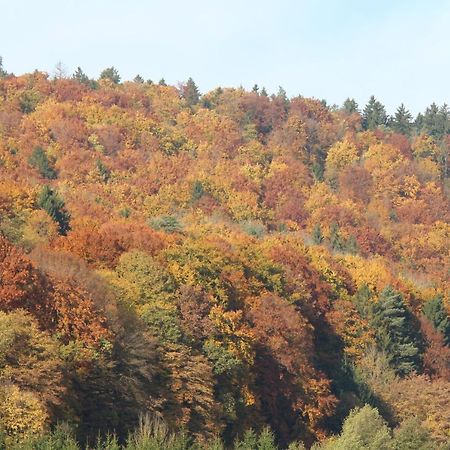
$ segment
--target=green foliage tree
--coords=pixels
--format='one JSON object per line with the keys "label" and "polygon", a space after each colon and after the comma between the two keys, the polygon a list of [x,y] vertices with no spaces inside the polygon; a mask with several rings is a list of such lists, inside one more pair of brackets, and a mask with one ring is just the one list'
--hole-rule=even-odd
{"label": "green foliage tree", "polygon": [[419,131],[428,134],[433,137],[440,139],[441,138],[450,131],[450,112],[448,106],[445,104],[440,107],[435,103],[432,103],[426,110],[423,115],[419,114],[416,120],[416,125]]}
{"label": "green foliage tree", "polygon": [[343,110],[348,114],[358,113],[359,111],[358,105],[356,101],[353,99],[347,98],[344,103],[343,106]]}
{"label": "green foliage tree", "polygon": [[316,224],[313,229],[312,234],[312,239],[314,244],[319,245],[324,241],[324,237],[322,232],[320,224]]}
{"label": "green foliage tree", "polygon": [[96,167],[99,174],[101,180],[105,183],[107,183],[110,178],[111,174],[111,172],[109,168],[99,159],[97,159],[96,162]]}
{"label": "green foliage tree", "polygon": [[386,125],[387,121],[387,116],[385,108],[374,96],[371,96],[368,102],[363,111],[363,118],[362,122],[364,130],[373,130],[379,127],[379,126]]}
{"label": "green foliage tree", "polygon": [[199,102],[200,96],[200,94],[197,86],[192,78],[189,78],[185,84],[182,88],[182,96],[186,101],[186,102],[190,108],[191,107],[195,105]]}
{"label": "green foliage tree", "polygon": [[80,67],[77,67],[77,68],[72,76],[72,79],[93,89],[97,88],[97,84],[95,80],[90,79],[83,71]]}
{"label": "green foliage tree", "polygon": [[391,366],[395,369],[398,374],[403,375],[410,373],[420,368],[419,359],[419,349],[415,338],[415,334],[410,314],[407,309],[401,294],[395,291],[391,286],[387,286],[381,293],[377,302],[373,304],[372,316],[370,322],[376,334],[377,341],[379,348],[387,354]]}
{"label": "green foliage tree", "polygon": [[330,244],[332,249],[338,251],[343,251],[344,249],[344,243],[339,230],[339,225],[335,222],[334,221],[331,225],[329,239]]}
{"label": "green foliage tree", "polygon": [[434,450],[439,448],[444,449],[435,442],[432,439],[428,431],[424,429],[420,421],[414,417],[406,420],[394,431],[393,450]]}
{"label": "green foliage tree", "polygon": [[3,65],[3,59],[0,55],[0,78],[6,78],[4,77],[8,76],[8,72],[4,70]]}
{"label": "green foliage tree", "polygon": [[344,422],[341,434],[337,438],[333,438],[318,447],[313,447],[322,450],[392,450],[392,440],[391,431],[377,410],[369,405],[365,405],[364,407],[352,410]]}
{"label": "green foliage tree", "polygon": [[346,240],[345,245],[345,251],[350,253],[353,254],[357,254],[359,250],[358,245],[358,244],[355,237],[352,235]]}
{"label": "green foliage tree", "polygon": [[406,108],[403,103],[397,108],[397,110],[392,121],[391,126],[393,129],[395,131],[402,134],[409,135],[412,129],[412,116],[410,112]]}
{"label": "green foliage tree", "polygon": [[56,179],[57,174],[53,166],[47,156],[46,152],[40,147],[35,147],[32,153],[29,158],[30,165],[34,167],[38,170],[42,177],[49,179]]}
{"label": "green foliage tree", "polygon": [[26,90],[21,94],[19,98],[19,102],[20,108],[23,113],[28,114],[34,111],[39,103],[41,97],[39,93],[33,90]]}
{"label": "green foliage tree", "polygon": [[143,77],[141,75],[137,74],[133,80],[133,82],[137,83],[138,84],[143,84],[145,81]]}
{"label": "green foliage tree", "polygon": [[205,193],[203,185],[201,181],[196,180],[193,184],[192,186],[191,197],[192,201],[196,201],[200,199],[204,194]]}
{"label": "green foliage tree", "polygon": [[69,212],[65,208],[65,204],[63,199],[54,191],[46,184],[41,190],[38,196],[37,201],[38,206],[46,211],[49,215],[58,225],[60,234],[66,235],[70,228],[70,216]]}
{"label": "green foliage tree", "polygon": [[450,319],[446,310],[443,304],[442,296],[438,295],[425,303],[423,310],[425,317],[430,321],[434,328],[438,331],[443,335],[445,344],[450,346]]}
{"label": "green foliage tree", "polygon": [[176,217],[172,216],[162,216],[151,219],[149,222],[150,226],[156,230],[161,230],[165,231],[169,233],[173,233],[182,231],[182,225]]}
{"label": "green foliage tree", "polygon": [[101,72],[100,76],[100,80],[109,80],[113,83],[115,84],[119,84],[121,79],[120,75],[117,69],[113,66],[110,67],[105,69]]}

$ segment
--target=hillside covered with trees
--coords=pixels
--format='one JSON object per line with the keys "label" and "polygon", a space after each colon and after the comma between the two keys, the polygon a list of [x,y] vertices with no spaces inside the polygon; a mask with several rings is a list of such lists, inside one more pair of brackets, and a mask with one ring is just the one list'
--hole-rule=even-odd
{"label": "hillside covered with trees", "polygon": [[349,98],[341,108],[300,96],[289,99],[282,88],[270,96],[264,88],[218,88],[202,95],[192,79],[175,87],[141,78],[123,82],[115,67],[105,69],[98,80],[92,80],[79,69],[72,76],[37,72],[16,76],[4,70],[0,60],[0,440],[5,448],[188,449],[267,449],[282,448],[359,449],[445,449],[450,444],[450,268],[449,181],[450,109],[433,104],[414,119],[403,104],[392,117],[373,96],[364,107]]}

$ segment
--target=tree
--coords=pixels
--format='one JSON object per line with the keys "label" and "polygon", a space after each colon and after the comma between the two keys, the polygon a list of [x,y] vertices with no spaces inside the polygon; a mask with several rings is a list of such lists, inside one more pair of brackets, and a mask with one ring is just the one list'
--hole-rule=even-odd
{"label": "tree", "polygon": [[339,225],[335,222],[334,221],[331,225],[330,230],[329,241],[332,249],[337,251],[341,251],[344,250],[344,243],[339,230]]}
{"label": "tree", "polygon": [[425,316],[431,323],[435,329],[443,335],[444,341],[446,345],[450,345],[450,320],[447,312],[444,307],[443,302],[442,296],[438,295],[425,303],[423,310]]}
{"label": "tree", "polygon": [[65,236],[70,229],[70,216],[69,212],[65,208],[65,204],[63,199],[54,191],[46,184],[41,190],[38,196],[37,202],[38,206],[46,211],[49,215],[59,226],[59,233]]}
{"label": "tree", "polygon": [[3,78],[4,78],[8,76],[8,72],[5,71],[3,67],[3,59],[0,55],[0,79]]}
{"label": "tree", "polygon": [[34,265],[24,254],[21,250],[11,244],[7,239],[0,235],[0,309],[4,311],[9,311],[16,308],[28,309],[30,307],[39,307],[39,279],[38,273]]}
{"label": "tree", "polygon": [[0,384],[5,385],[12,383],[22,390],[35,393],[47,408],[52,408],[61,404],[65,391],[63,384],[63,362],[59,355],[59,351],[56,340],[50,336],[47,332],[41,331],[38,322],[28,313],[23,310],[19,309],[8,313],[0,312]]}
{"label": "tree", "polygon": [[400,426],[394,431],[394,435],[393,450],[433,450],[440,447],[438,446],[437,442],[433,441],[430,434],[427,429],[425,429],[417,418],[411,418],[402,422]]}
{"label": "tree", "polygon": [[195,105],[199,102],[200,96],[199,90],[194,81],[192,78],[189,78],[185,84],[183,85],[181,90],[182,92],[182,96],[186,101],[186,102],[190,108],[191,107]]}
{"label": "tree", "polygon": [[101,180],[105,183],[107,183],[110,178],[111,174],[111,173],[110,169],[99,159],[97,159],[96,162],[96,167]]}
{"label": "tree", "polygon": [[137,83],[138,84],[143,84],[145,80],[144,81],[143,77],[138,74],[138,76],[137,74],[133,80],[133,82]]}
{"label": "tree", "polygon": [[314,227],[312,234],[313,243],[317,245],[320,245],[323,241],[324,240],[324,236],[323,236],[320,224],[316,224]]}
{"label": "tree", "polygon": [[105,69],[101,72],[100,76],[100,80],[109,80],[113,83],[115,84],[119,84],[121,79],[120,75],[117,69],[113,66],[110,67]]}
{"label": "tree", "polygon": [[359,111],[357,102],[353,99],[347,98],[344,103],[343,106],[343,110],[348,114],[358,113]]}
{"label": "tree", "polygon": [[412,116],[410,112],[406,109],[403,103],[398,107],[392,122],[392,128],[397,132],[402,134],[409,135],[412,129]]}
{"label": "tree", "polygon": [[449,117],[449,113],[447,105],[445,104],[440,108],[433,102],[426,110],[422,120],[422,126],[420,131],[427,133],[433,137],[440,138],[449,131],[450,125]]}
{"label": "tree", "polygon": [[392,450],[392,438],[390,430],[376,408],[366,405],[361,408],[352,410],[344,422],[341,434],[336,438],[326,442],[324,446],[319,448],[325,450]]}
{"label": "tree", "polygon": [[95,88],[96,87],[96,83],[95,81],[90,79],[83,71],[80,67],[77,67],[77,68],[73,75],[72,74],[72,79],[91,88]]}
{"label": "tree", "polygon": [[370,319],[370,323],[376,334],[377,343],[380,349],[386,353],[392,366],[398,374],[403,375],[408,374],[419,369],[419,350],[415,337],[411,317],[405,305],[401,294],[395,291],[391,286],[387,286],[381,293],[378,300],[373,306],[373,313]]}
{"label": "tree", "polygon": [[54,74],[54,78],[55,80],[59,80],[67,77],[67,71],[65,65],[61,62],[63,61],[58,61],[56,65],[55,64]]}
{"label": "tree", "polygon": [[54,179],[58,176],[53,166],[50,162],[47,156],[45,151],[40,147],[35,147],[29,159],[29,163],[39,171],[42,177],[49,179]]}
{"label": "tree", "polygon": [[362,123],[365,130],[374,130],[380,126],[386,125],[387,121],[387,116],[384,105],[383,105],[372,95],[364,109],[363,114],[363,119]]}
{"label": "tree", "polygon": [[48,415],[38,395],[32,393],[27,391],[21,391],[16,385],[5,385],[0,390],[0,423],[2,434],[4,434],[4,442],[1,444],[6,444],[4,448],[18,448],[21,443],[33,437],[42,434],[46,427],[48,420]]}

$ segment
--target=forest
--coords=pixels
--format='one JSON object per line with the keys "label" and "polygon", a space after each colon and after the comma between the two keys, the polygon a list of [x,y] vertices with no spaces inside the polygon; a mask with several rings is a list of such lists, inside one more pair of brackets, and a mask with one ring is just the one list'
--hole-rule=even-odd
{"label": "forest", "polygon": [[219,87],[202,95],[192,79],[174,86],[137,77],[125,82],[113,66],[104,70],[98,79],[90,79],[80,68],[71,76],[58,69],[54,76],[38,71],[17,76],[7,72],[0,61],[0,449],[70,449],[269,450],[450,449],[450,176],[449,172],[450,108],[433,103],[415,118],[402,103],[392,117],[374,96],[362,107],[350,98],[341,106],[302,96],[288,98],[282,87],[272,95],[256,84],[252,89]]}

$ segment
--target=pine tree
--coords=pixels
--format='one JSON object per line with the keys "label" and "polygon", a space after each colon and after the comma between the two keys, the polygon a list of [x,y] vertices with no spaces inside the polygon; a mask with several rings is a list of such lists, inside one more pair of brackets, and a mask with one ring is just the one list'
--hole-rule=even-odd
{"label": "pine tree", "polygon": [[38,206],[46,211],[49,215],[59,226],[59,231],[61,235],[66,235],[70,228],[70,215],[65,208],[65,204],[63,199],[56,194],[48,185],[45,185],[39,194],[37,201]]}
{"label": "pine tree", "polygon": [[192,200],[195,201],[199,200],[204,194],[204,189],[203,185],[201,181],[196,180],[192,186],[191,197]]}
{"label": "pine tree", "polygon": [[234,447],[235,450],[256,450],[257,448],[258,438],[256,434],[253,429],[250,429],[246,430],[242,438],[242,440],[236,440]]}
{"label": "pine tree", "polygon": [[89,79],[88,77],[79,66],[74,73],[72,77],[75,80],[83,84],[87,84],[89,83]]}
{"label": "pine tree", "polygon": [[392,128],[398,133],[409,135],[411,131],[412,127],[412,116],[410,112],[406,109],[403,103],[398,107],[392,122]]}
{"label": "pine tree", "polygon": [[105,165],[99,158],[98,160],[97,158],[96,163],[97,170],[101,179],[104,183],[107,183],[110,177],[111,173],[110,169],[107,167]]}
{"label": "pine tree", "polygon": [[437,138],[441,138],[450,131],[450,112],[446,104],[439,108],[435,103],[432,103],[426,110],[420,125],[419,131],[426,133],[432,136]]}
{"label": "pine tree", "polygon": [[425,303],[423,310],[425,317],[430,321],[434,328],[444,336],[444,342],[446,345],[450,345],[450,320],[446,310],[443,304],[442,296],[439,295]]}
{"label": "pine tree", "polygon": [[340,251],[344,250],[344,242],[343,244],[342,238],[339,231],[339,225],[335,222],[334,221],[331,225],[329,238],[330,244],[333,250]]}
{"label": "pine tree", "polygon": [[30,165],[34,167],[38,170],[42,177],[49,179],[54,179],[58,176],[56,172],[49,160],[44,150],[40,147],[36,147],[33,151],[28,161],[29,161]]}
{"label": "pine tree", "polygon": [[105,79],[109,80],[113,83],[116,84],[120,83],[121,78],[117,69],[113,66],[110,67],[105,69],[101,72],[100,76],[100,80],[105,80]]}
{"label": "pine tree", "polygon": [[345,246],[345,250],[350,253],[353,254],[357,254],[359,250],[357,241],[353,235],[351,235],[346,241]]}
{"label": "pine tree", "polygon": [[252,89],[252,92],[257,93],[259,92],[259,88],[258,84],[255,84]]}
{"label": "pine tree", "polygon": [[385,108],[374,96],[371,96],[368,103],[365,107],[363,113],[363,119],[362,123],[365,130],[373,130],[379,127],[379,126],[386,125],[387,121],[387,116]]}
{"label": "pine tree", "polygon": [[265,87],[264,86],[261,90],[260,95],[264,97],[268,97],[268,95],[267,91]]}
{"label": "pine tree", "polygon": [[264,427],[260,433],[259,438],[258,436],[257,450],[276,450],[275,440],[274,435],[271,430],[267,427]]}
{"label": "pine tree", "polygon": [[96,89],[97,87],[97,83],[96,81],[89,78],[83,71],[79,66],[72,76],[72,79],[91,88],[92,89]]}
{"label": "pine tree", "polygon": [[9,75],[8,74],[4,69],[3,66],[3,59],[0,55],[0,78],[4,78]]}
{"label": "pine tree", "polygon": [[320,224],[316,224],[314,227],[312,234],[312,239],[314,244],[319,245],[323,242],[324,238],[324,236],[323,236]]}
{"label": "pine tree", "polygon": [[375,331],[378,345],[380,349],[385,352],[388,357],[390,364],[398,374],[403,375],[410,373],[419,368],[419,350],[414,336],[414,332],[410,315],[405,305],[401,294],[395,291],[391,286],[387,286],[381,293],[378,300],[374,305],[373,314],[370,320],[372,326]]}
{"label": "pine tree", "polygon": [[288,99],[286,91],[280,86],[279,85],[279,89],[275,98],[282,102],[284,105],[285,111],[288,111],[290,103],[289,99]]}
{"label": "pine tree", "polygon": [[343,106],[343,110],[348,114],[356,113],[359,112],[358,106],[357,102],[353,99],[347,98],[344,103]]}
{"label": "pine tree", "polygon": [[186,100],[187,104],[191,107],[198,103],[200,98],[200,94],[197,86],[192,78],[189,78],[184,86],[183,85],[182,92],[182,97]]}
{"label": "pine tree", "polygon": [[137,74],[133,80],[133,82],[140,84],[143,84],[144,82],[144,81],[143,77],[138,74],[138,76]]}

